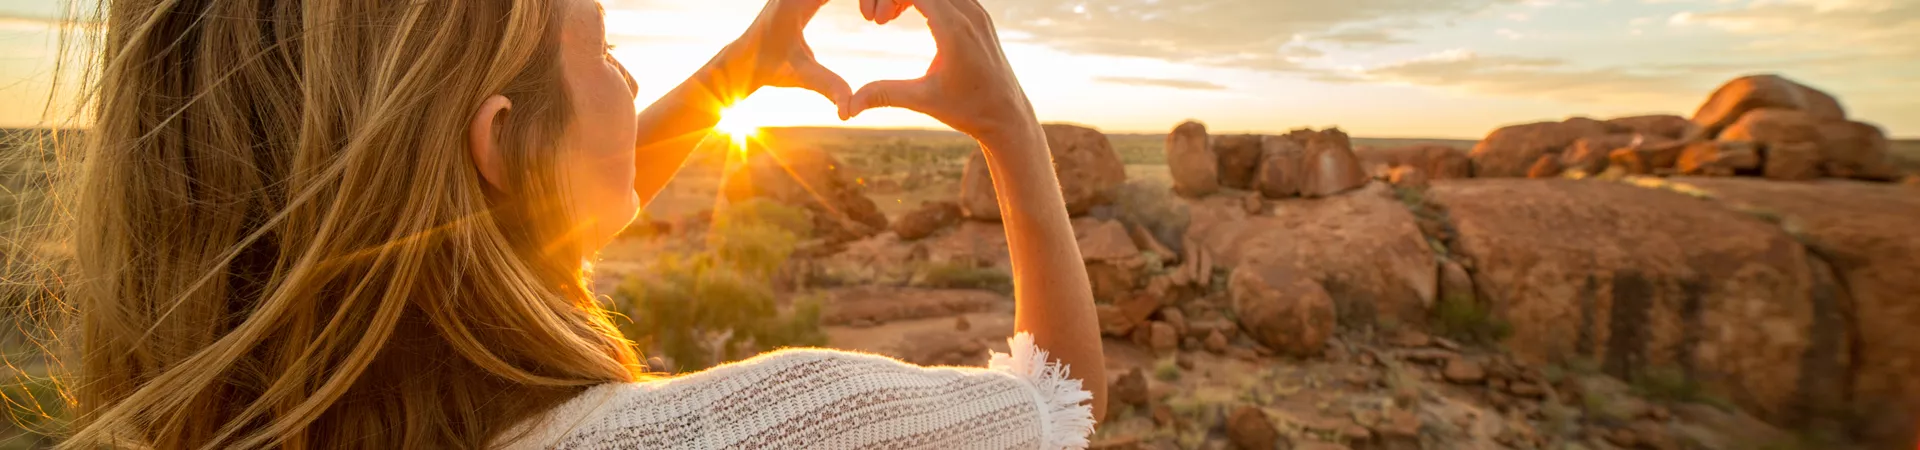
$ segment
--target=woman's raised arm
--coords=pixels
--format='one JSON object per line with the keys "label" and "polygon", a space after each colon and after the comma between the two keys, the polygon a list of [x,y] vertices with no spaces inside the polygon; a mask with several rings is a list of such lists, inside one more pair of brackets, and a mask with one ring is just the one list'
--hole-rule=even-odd
{"label": "woman's raised arm", "polygon": [[817,62],[802,35],[804,28],[827,0],[771,0],[748,30],[682,83],[638,114],[638,126],[635,189],[643,202],[649,202],[670,181],[690,153],[719,121],[721,110],[767,86],[804,88],[821,94],[838,105],[848,101],[852,90],[843,79]]}
{"label": "woman's raised arm", "polygon": [[866,18],[879,22],[891,21],[910,3],[928,18],[939,53],[926,76],[916,80],[882,81],[862,87],[840,111],[844,119],[874,107],[901,107],[924,113],[981,142],[1000,202],[1011,254],[1016,290],[1016,331],[1031,333],[1037,346],[1068,367],[1091,395],[1094,417],[1103,417],[1105,404],[1104,357],[1088,277],[1071,226],[1043,132],[1033,110],[1005,58],[988,14],[975,0],[862,0]]}

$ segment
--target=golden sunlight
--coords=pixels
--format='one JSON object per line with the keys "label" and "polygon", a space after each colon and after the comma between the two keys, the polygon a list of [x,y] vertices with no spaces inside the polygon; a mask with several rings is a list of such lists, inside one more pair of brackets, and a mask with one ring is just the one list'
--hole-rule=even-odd
{"label": "golden sunlight", "polygon": [[735,151],[746,152],[747,139],[757,136],[762,125],[749,114],[745,114],[734,108],[728,108],[721,111],[721,118],[715,127],[715,131],[728,136],[731,140]]}

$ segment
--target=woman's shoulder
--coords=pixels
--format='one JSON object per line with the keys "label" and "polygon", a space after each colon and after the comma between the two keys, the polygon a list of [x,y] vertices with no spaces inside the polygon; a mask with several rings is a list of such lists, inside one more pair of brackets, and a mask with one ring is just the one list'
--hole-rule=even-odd
{"label": "woman's shoulder", "polygon": [[947,448],[1058,448],[1083,446],[1092,425],[1091,410],[1081,403],[1090,396],[1057,365],[1046,363],[1044,352],[1031,348],[1031,340],[1023,335],[1011,340],[1014,354],[996,354],[988,368],[918,367],[885,356],[825,349],[794,349],[777,351],[694,374],[646,382],[612,384],[595,387],[556,409],[523,441],[535,448],[890,448],[932,445]]}

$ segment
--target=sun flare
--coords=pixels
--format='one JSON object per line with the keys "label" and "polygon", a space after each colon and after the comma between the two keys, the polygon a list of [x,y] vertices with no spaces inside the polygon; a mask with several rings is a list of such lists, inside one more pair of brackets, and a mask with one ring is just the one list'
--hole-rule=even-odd
{"label": "sun flare", "polygon": [[735,109],[722,110],[720,120],[715,127],[716,132],[729,136],[736,150],[744,152],[748,139],[755,136],[760,132],[761,126],[753,119]]}

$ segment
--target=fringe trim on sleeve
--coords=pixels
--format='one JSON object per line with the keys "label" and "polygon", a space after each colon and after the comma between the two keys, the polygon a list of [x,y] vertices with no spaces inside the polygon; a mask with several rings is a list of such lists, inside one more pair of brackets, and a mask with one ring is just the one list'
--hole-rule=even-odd
{"label": "fringe trim on sleeve", "polygon": [[1037,347],[1031,334],[1022,332],[1009,339],[1010,354],[992,352],[988,368],[1016,376],[1033,388],[1034,397],[1042,415],[1041,420],[1043,449],[1083,449],[1089,446],[1089,437],[1095,429],[1091,406],[1085,403],[1092,399],[1091,393],[1085,390],[1080,380],[1069,378],[1069,366],[1049,360],[1047,351]]}

